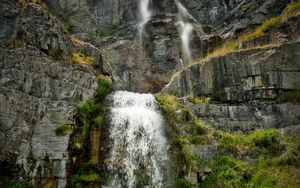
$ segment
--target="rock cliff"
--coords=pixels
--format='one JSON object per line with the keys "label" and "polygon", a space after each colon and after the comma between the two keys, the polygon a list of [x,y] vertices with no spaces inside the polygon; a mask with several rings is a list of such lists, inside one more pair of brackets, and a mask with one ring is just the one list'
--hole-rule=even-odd
{"label": "rock cliff", "polygon": [[[298,130],[297,126],[300,122],[299,92],[300,88],[300,22],[299,7],[290,12],[288,16],[286,7],[293,1],[287,0],[270,0],[266,1],[254,0],[182,0],[181,3],[186,7],[189,14],[187,20],[194,26],[190,43],[193,61],[186,66],[182,66],[183,55],[180,38],[177,0],[151,0],[152,17],[145,27],[142,43],[137,36],[139,19],[138,9],[139,1],[132,0],[0,0],[0,94],[0,176],[18,177],[20,181],[41,187],[63,187],[70,186],[71,171],[79,167],[75,166],[78,153],[69,154],[74,147],[72,130],[77,129],[76,103],[95,97],[100,74],[111,76],[115,90],[126,90],[136,92],[148,92],[160,95],[174,95],[178,97],[183,109],[175,109],[175,118],[167,119],[174,127],[166,126],[167,132],[172,139],[173,154],[180,167],[174,167],[176,173],[196,184],[212,172],[197,166],[195,172],[188,168],[189,164],[188,156],[183,156],[184,160],[179,159],[187,144],[198,160],[213,160],[219,151],[216,137],[208,134],[195,137],[205,139],[205,143],[189,144],[198,141],[190,137],[196,131],[187,126],[199,119],[217,130],[250,132],[262,128],[280,128],[282,133]],[[93,124],[89,142],[94,143],[93,154],[99,171],[101,158],[101,145],[107,138]],[[202,97],[210,99],[208,103],[193,103],[188,100],[192,98]],[[63,135],[56,134],[57,128],[68,124],[69,130]],[[10,166],[17,164],[17,171]],[[81,63],[90,60],[92,63]],[[193,141],[186,141],[187,137]]]}

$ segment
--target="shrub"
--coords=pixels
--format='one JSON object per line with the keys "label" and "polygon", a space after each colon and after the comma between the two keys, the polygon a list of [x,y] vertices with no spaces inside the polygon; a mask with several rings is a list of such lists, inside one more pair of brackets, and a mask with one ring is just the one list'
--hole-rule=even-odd
{"label": "shrub", "polygon": [[193,101],[194,104],[203,105],[208,105],[210,101],[210,98],[202,96],[198,96],[200,97],[195,97]]}
{"label": "shrub", "polygon": [[100,178],[97,167],[93,165],[91,161],[87,162],[85,162],[81,164],[81,165],[77,171],[71,178],[71,185],[72,183],[73,187],[77,187],[77,185],[81,186],[81,183],[98,182],[100,181]]}
{"label": "shrub", "polygon": [[164,111],[164,112],[169,113],[167,114],[173,113],[180,108],[180,106],[177,100],[177,97],[173,95],[169,95],[163,94],[165,95],[161,95],[157,96],[157,99],[158,101],[161,105]]}
{"label": "shrub", "polygon": [[296,104],[300,104],[300,90],[296,90],[292,91],[288,91],[284,93],[284,98],[287,100],[285,101],[291,102]]}
{"label": "shrub", "polygon": [[100,101],[103,101],[107,95],[111,93],[113,91],[113,87],[111,79],[109,77],[101,76],[99,80],[99,84],[96,92],[97,92],[96,98]]}
{"label": "shrub", "polygon": [[191,188],[192,186],[191,182],[189,180],[185,179],[176,179],[175,182],[175,187],[178,188]]}
{"label": "shrub", "polygon": [[99,182],[100,180],[100,176],[96,173],[93,173],[89,174],[77,174],[72,176],[71,181],[72,185],[76,185],[77,183],[88,182]]}
{"label": "shrub", "polygon": [[104,124],[104,120],[103,116],[97,116],[93,121],[93,122],[97,128],[102,128]]}
{"label": "shrub", "polygon": [[60,124],[55,130],[56,135],[61,136],[67,135],[67,133],[71,130],[69,125],[64,123],[62,124]]}
{"label": "shrub", "polygon": [[94,102],[90,100],[85,100],[87,101],[83,101],[79,103],[77,107],[78,107],[79,110],[81,115],[86,118],[91,118],[97,110],[99,110],[100,107],[101,109],[100,105],[95,104]]}
{"label": "shrub", "polygon": [[97,29],[97,31],[96,31],[99,36],[104,37],[108,37],[112,36],[116,33],[117,25],[112,25],[108,26],[105,26],[107,27]]}
{"label": "shrub", "polygon": [[198,120],[195,120],[193,124],[194,125],[194,129],[197,134],[202,135],[206,133],[206,129],[203,122]]}
{"label": "shrub", "polygon": [[69,58],[72,62],[83,65],[85,64],[89,64],[89,65],[93,63],[93,59],[92,57],[88,57],[83,54],[79,52],[75,52],[73,53],[68,57],[67,58],[68,60]]}
{"label": "shrub", "polygon": [[254,145],[261,148],[272,149],[277,149],[279,145],[278,137],[278,133],[275,129],[271,129],[269,130],[259,130],[255,131],[249,135],[249,139],[251,143],[256,144]]}
{"label": "shrub", "polygon": [[204,182],[200,184],[200,187],[243,187],[245,181],[244,179],[249,170],[250,170],[250,166],[243,162],[235,159],[235,158],[228,156],[221,156],[214,159],[210,164],[211,169],[212,167],[213,175],[208,177],[207,178]]}
{"label": "shrub", "polygon": [[187,137],[187,139],[188,140],[190,144],[196,145],[201,144],[201,138],[200,138],[197,136],[191,136]]}

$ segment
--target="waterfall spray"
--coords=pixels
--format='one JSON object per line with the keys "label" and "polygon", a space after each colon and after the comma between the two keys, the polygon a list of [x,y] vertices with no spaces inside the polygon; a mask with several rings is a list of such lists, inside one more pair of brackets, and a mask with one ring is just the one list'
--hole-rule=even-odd
{"label": "waterfall spray", "polygon": [[149,10],[150,1],[152,0],[140,0],[139,7],[139,12],[140,20],[138,26],[138,32],[140,44],[142,44],[143,38],[144,32],[145,34],[144,28],[147,23],[151,18],[151,14],[152,15],[150,8]]}
{"label": "waterfall spray", "polygon": [[176,1],[176,3],[178,10],[178,21],[179,29],[182,45],[182,61],[184,65],[186,65],[190,63],[192,59],[192,57],[190,47],[190,40],[193,29],[193,26],[188,21],[189,14],[185,7],[178,1]]}
{"label": "waterfall spray", "polygon": [[112,95],[111,118],[110,134],[111,144],[111,149],[110,156],[106,163],[112,175],[109,183],[109,187],[126,187],[130,188],[139,187],[154,187],[159,188],[168,187],[167,178],[168,180],[168,167],[169,160],[167,151],[168,147],[167,141],[164,135],[163,124],[163,119],[159,112],[154,96],[150,94],[140,94],[123,91],[119,91]]}

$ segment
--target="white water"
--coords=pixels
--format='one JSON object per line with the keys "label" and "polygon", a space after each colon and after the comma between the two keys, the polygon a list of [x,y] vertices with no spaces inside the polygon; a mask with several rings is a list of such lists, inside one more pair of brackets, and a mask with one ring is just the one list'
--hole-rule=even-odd
{"label": "white water", "polygon": [[143,39],[143,35],[145,34],[144,28],[147,23],[151,18],[152,14],[150,8],[149,10],[150,0],[138,0],[140,1],[139,6],[139,16],[140,18],[138,26],[138,32],[140,44],[142,44]]}
{"label": "white water", "polygon": [[182,60],[184,65],[188,65],[191,62],[192,58],[190,47],[191,33],[192,35],[193,28],[192,24],[188,22],[188,17],[190,16],[186,8],[178,1],[176,1],[176,3],[178,10],[178,21],[179,29],[182,45]]}
{"label": "white water", "polygon": [[118,187],[126,187],[130,188],[135,187],[153,187],[158,188],[167,186],[169,160],[167,150],[168,152],[168,144],[164,135],[163,124],[163,119],[158,110],[154,95],[148,94],[141,94],[122,91],[118,91],[112,95],[111,118],[110,136],[111,142],[111,150],[110,155],[106,163],[112,174],[109,183],[109,187],[117,188]]}

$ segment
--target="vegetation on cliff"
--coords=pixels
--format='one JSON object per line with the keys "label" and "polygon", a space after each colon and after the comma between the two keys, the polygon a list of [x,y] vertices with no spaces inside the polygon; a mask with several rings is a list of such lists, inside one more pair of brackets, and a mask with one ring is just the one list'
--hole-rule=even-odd
{"label": "vegetation on cliff", "polygon": [[[162,95],[157,97],[167,120],[167,126],[171,127],[168,131],[168,135],[174,147],[178,149],[177,160],[178,169],[184,169],[183,171],[179,170],[177,172],[178,178],[175,182],[176,187],[193,187],[197,186],[202,187],[288,187],[295,188],[299,186],[300,152],[300,136],[285,136],[279,130],[273,129],[260,129],[249,133],[221,131],[216,129],[212,126],[200,120],[191,112],[191,107],[195,105],[193,98],[177,98],[176,96]],[[216,154],[210,159],[202,159],[197,156],[197,150],[193,149],[193,144],[200,148],[208,144],[214,145],[217,149]],[[200,177],[196,183],[189,180],[189,175],[195,173]],[[208,174],[202,173],[208,170]],[[194,133],[192,127],[196,128]]]}
{"label": "vegetation on cliff", "polygon": [[99,78],[99,85],[97,89],[95,98],[88,100],[80,102],[77,106],[78,107],[77,120],[72,136],[71,134],[72,143],[70,149],[70,154],[79,157],[78,161],[76,163],[70,179],[70,184],[74,187],[86,187],[83,185],[96,183],[100,181],[100,172],[97,167],[97,163],[92,161],[91,150],[93,146],[90,139],[90,133],[92,130],[101,131],[105,123],[104,118],[105,114],[107,113],[107,109],[104,103],[106,96],[112,92],[112,82],[110,78],[105,76],[100,75]]}

